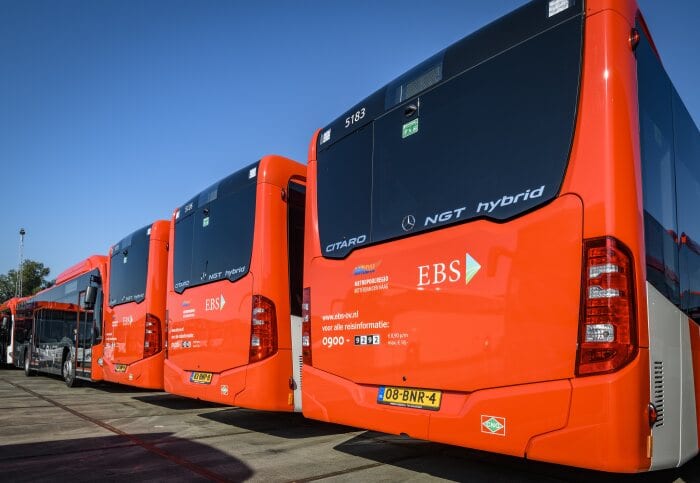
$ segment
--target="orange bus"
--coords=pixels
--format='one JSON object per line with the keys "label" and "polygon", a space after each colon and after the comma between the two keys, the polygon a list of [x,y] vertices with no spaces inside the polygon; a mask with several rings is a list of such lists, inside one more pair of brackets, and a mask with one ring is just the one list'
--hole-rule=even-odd
{"label": "orange bus", "polygon": [[[192,198],[174,212],[170,235],[167,348],[164,370],[164,390],[179,395],[248,408],[282,411],[300,410],[301,317],[304,209],[305,201],[305,166],[280,156],[265,156],[259,161],[221,180]],[[298,343],[293,354],[292,331]]]}
{"label": "orange bus", "polygon": [[103,295],[102,284],[107,274],[107,257],[94,255],[64,271],[57,277],[55,285],[40,292],[20,303],[17,308],[18,318],[28,322],[29,336],[25,344],[16,348],[21,351],[26,376],[39,372],[60,375],[64,380],[67,386],[72,387],[79,380],[102,380],[103,376],[101,366],[92,362],[102,358],[103,350],[102,330],[103,308]]}
{"label": "orange bus", "polygon": [[700,222],[694,211],[700,203],[700,143],[698,130],[668,78],[634,0],[536,0],[455,43],[373,94],[316,133],[310,145],[305,247],[303,325],[303,414],[311,418],[554,463],[618,472],[635,472],[679,466],[698,453],[698,414],[700,410]]}
{"label": "orange bus", "polygon": [[105,380],[150,389],[163,389],[163,373],[165,332],[164,328],[165,316],[169,221],[157,221],[134,232],[111,247],[108,266],[109,278],[106,288],[107,299],[104,334],[105,347],[103,359],[98,361],[102,366]]}
{"label": "orange bus", "polygon": [[17,326],[16,310],[17,306],[24,298],[13,297],[0,305],[0,364],[14,365],[15,357],[15,346],[24,342],[27,332],[26,327],[21,323]]}

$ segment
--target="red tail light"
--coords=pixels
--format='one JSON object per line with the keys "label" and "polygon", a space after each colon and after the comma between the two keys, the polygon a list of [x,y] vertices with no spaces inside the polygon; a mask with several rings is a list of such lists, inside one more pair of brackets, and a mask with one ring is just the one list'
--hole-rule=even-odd
{"label": "red tail light", "polygon": [[302,352],[303,364],[312,365],[311,338],[311,322],[310,315],[311,317],[310,302],[310,288],[303,288],[302,315]]}
{"label": "red tail light", "polygon": [[277,329],[276,312],[274,304],[270,299],[260,295],[254,295],[251,322],[251,335],[249,361],[251,363],[257,362],[269,357],[276,353],[278,348]]}
{"label": "red tail light", "polygon": [[576,374],[580,376],[609,373],[618,370],[635,358],[638,349],[635,301],[635,279],[631,252],[622,243],[611,237],[585,240],[582,279],[581,312],[579,327],[578,348]]}
{"label": "red tail light", "polygon": [[144,344],[143,357],[145,358],[154,355],[162,350],[162,333],[161,322],[159,318],[151,314],[147,313],[146,315],[144,339]]}

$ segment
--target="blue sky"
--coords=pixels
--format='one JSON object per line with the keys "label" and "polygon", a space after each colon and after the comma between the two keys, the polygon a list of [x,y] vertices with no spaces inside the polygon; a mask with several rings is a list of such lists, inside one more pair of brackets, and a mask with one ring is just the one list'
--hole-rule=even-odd
{"label": "blue sky", "polygon": [[[522,0],[475,1],[359,0],[351,2],[323,1],[230,1],[0,0],[0,163],[4,200],[0,228],[0,274],[18,265],[18,229],[26,228],[24,257],[43,262],[52,269],[51,277],[91,254],[104,253],[119,239],[156,219],[169,218],[173,209],[210,184],[270,152],[305,161],[311,133],[381,86],[439,50],[526,2]],[[700,8],[698,0],[639,0],[666,67],[697,124],[700,119],[700,62],[695,35]]]}

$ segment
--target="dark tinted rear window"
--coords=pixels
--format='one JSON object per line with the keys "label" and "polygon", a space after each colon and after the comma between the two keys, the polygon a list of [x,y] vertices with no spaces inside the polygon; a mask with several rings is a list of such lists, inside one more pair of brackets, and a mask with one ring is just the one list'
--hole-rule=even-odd
{"label": "dark tinted rear window", "polygon": [[139,302],[144,301],[147,281],[148,259],[150,236],[150,225],[131,234],[112,247],[112,253],[110,267],[109,304],[111,306],[132,302]]}
{"label": "dark tinted rear window", "polygon": [[252,250],[256,200],[257,162],[229,176],[201,193],[179,209],[175,223],[174,272],[174,283],[175,291],[180,293],[189,287],[225,279],[234,281],[248,274]]}
{"label": "dark tinted rear window", "polygon": [[[332,138],[341,127],[337,121],[321,133],[321,142],[327,141],[318,154],[318,212],[322,251],[326,257],[342,258],[357,246],[384,241],[476,218],[506,220],[546,203],[557,195],[566,170],[574,132],[579,85],[583,22],[581,14],[565,17],[558,24],[556,17],[547,20],[546,2],[536,2],[524,9],[446,50],[421,66],[415,78],[389,84],[387,94],[370,96],[364,118],[361,113],[345,123],[351,132]],[[495,42],[502,42],[497,29],[504,28],[503,36],[512,36],[514,30],[530,37],[512,38],[487,60],[473,53],[475,49],[491,49]],[[404,92],[421,91],[384,113],[378,113],[368,122],[367,118],[377,107],[377,99],[404,99]],[[533,32],[518,23],[534,22],[534,17],[541,23],[539,31]]]}

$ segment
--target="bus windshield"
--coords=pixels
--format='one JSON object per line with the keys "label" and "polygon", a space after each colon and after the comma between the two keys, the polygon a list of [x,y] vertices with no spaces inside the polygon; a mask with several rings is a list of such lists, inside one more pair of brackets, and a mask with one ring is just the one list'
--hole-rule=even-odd
{"label": "bus windshield", "polygon": [[150,225],[133,233],[112,247],[112,251],[110,268],[109,305],[113,306],[125,303],[143,301],[145,297],[148,260]]}
{"label": "bus windshield", "polygon": [[[582,45],[582,17],[575,10],[559,19],[547,19],[540,8],[530,11],[525,8],[520,15],[533,15],[534,31],[505,31],[499,21],[455,44],[369,97],[321,131],[318,147],[318,214],[322,253],[328,258],[342,258],[359,245],[380,242],[475,218],[507,220],[548,202],[557,195],[566,170],[573,136],[578,98]],[[501,37],[509,37],[507,44],[499,43],[499,52],[486,52],[487,59],[475,55],[500,31]]]}
{"label": "bus windshield", "polygon": [[252,252],[256,197],[257,163],[255,163],[227,177],[202,192],[180,208],[176,213],[175,228],[175,243],[173,275],[175,291],[181,293],[187,288],[224,279],[235,281],[248,274]]}

